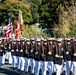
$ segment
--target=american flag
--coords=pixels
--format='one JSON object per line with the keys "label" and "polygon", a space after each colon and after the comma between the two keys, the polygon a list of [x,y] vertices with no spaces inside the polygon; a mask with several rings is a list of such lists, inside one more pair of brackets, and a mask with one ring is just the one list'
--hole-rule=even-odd
{"label": "american flag", "polygon": [[10,15],[8,24],[6,32],[6,42],[9,42],[9,40],[12,36],[12,28],[13,30],[12,23],[12,15]]}

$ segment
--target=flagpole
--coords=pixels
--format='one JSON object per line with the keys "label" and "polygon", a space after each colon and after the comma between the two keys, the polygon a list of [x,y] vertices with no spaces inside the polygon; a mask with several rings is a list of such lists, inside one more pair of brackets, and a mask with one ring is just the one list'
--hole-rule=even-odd
{"label": "flagpole", "polygon": [[[20,27],[21,28],[21,24],[22,26],[23,24],[22,12],[23,11],[19,10],[18,19],[18,28],[20,24]],[[21,29],[18,30],[21,30],[19,31],[20,35],[19,33],[18,36],[22,36],[22,34],[20,33],[22,33]],[[17,28],[16,27],[16,29],[17,29]]]}

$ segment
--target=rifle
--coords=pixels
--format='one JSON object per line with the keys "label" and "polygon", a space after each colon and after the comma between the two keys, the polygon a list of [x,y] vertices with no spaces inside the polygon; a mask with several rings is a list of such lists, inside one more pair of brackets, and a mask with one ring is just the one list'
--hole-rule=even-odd
{"label": "rifle", "polygon": [[48,54],[51,55],[52,53],[52,47],[53,45],[51,43],[51,47],[48,41]]}

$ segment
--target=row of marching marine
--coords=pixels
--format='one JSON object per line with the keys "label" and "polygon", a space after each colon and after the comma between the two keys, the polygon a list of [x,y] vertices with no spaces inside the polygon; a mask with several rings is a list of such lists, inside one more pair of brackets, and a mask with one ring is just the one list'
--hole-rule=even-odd
{"label": "row of marching marine", "polygon": [[[2,62],[0,63],[4,64],[5,62],[5,58],[8,56],[9,64],[12,64],[14,71],[15,69],[17,70],[25,73],[26,75],[29,71],[29,67],[30,69],[30,75],[40,75],[41,72],[41,75],[47,75],[47,71],[48,73],[48,75],[52,75],[55,71],[56,73],[56,75],[61,75],[61,74],[64,70],[65,74],[66,75],[70,75],[71,72],[75,74],[73,75],[76,75],[76,39],[70,38],[56,38],[58,39],[52,38],[46,38],[48,39],[40,38],[29,38],[31,39],[27,38],[28,39],[24,38],[20,38],[22,39],[16,40],[17,39],[10,40],[10,42],[6,44],[5,42],[3,45],[4,39],[0,40],[0,59]],[[7,52],[8,50],[8,55],[7,54],[6,50]]]}

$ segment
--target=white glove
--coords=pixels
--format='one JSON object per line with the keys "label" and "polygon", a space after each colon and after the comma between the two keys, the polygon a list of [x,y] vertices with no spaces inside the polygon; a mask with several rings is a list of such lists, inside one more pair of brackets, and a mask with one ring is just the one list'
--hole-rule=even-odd
{"label": "white glove", "polygon": [[66,52],[66,54],[69,54],[69,52]]}
{"label": "white glove", "polygon": [[53,53],[49,52],[47,53],[50,55]]}
{"label": "white glove", "polygon": [[42,52],[42,56],[46,56],[43,54]]}
{"label": "white glove", "polygon": [[16,49],[16,52],[18,52],[18,49]]}
{"label": "white glove", "polygon": [[28,54],[28,50],[24,51]]}
{"label": "white glove", "polygon": [[14,52],[13,48],[11,51]]}
{"label": "white glove", "polygon": [[55,57],[59,57],[60,56],[56,54]]}
{"label": "white glove", "polygon": [[39,52],[35,52],[36,56],[38,53]]}
{"label": "white glove", "polygon": [[32,54],[33,50],[31,50],[31,52]]}
{"label": "white glove", "polygon": [[22,48],[20,51],[21,52],[23,52]]}
{"label": "white glove", "polygon": [[74,56],[76,56],[76,53],[74,53]]}

